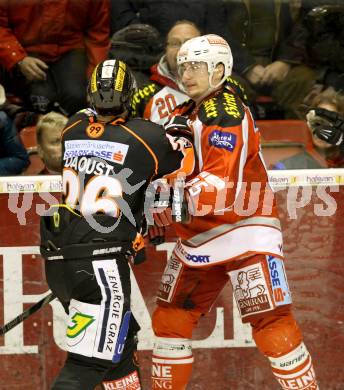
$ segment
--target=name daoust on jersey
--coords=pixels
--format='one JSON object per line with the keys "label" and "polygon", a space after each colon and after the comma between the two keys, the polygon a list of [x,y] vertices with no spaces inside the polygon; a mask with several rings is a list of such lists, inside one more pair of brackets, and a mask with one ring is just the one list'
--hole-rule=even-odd
{"label": "name daoust on jersey", "polygon": [[64,167],[67,168],[72,168],[77,171],[87,174],[101,175],[108,176],[114,173],[114,167],[108,164],[103,161],[99,161],[97,158],[91,159],[87,157],[70,157],[65,160]]}

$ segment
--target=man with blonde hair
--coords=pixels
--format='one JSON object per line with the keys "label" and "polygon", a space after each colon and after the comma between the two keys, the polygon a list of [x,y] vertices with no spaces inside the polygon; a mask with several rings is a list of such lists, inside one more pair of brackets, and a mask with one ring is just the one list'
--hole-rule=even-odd
{"label": "man with blonde hair", "polygon": [[61,136],[62,130],[68,121],[67,117],[59,113],[52,111],[40,118],[37,125],[36,134],[38,153],[45,165],[45,169],[40,173],[51,174],[56,174],[60,173],[61,169],[62,148],[61,141]]}

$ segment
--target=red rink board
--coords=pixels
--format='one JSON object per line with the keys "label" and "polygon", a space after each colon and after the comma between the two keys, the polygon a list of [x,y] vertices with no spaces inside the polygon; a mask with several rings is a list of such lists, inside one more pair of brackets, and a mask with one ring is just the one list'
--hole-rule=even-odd
{"label": "red rink board", "polygon": [[[344,246],[344,187],[338,187],[338,192],[330,192],[338,207],[332,216],[315,216],[314,208],[316,204],[324,204],[317,195],[314,186],[312,199],[306,207],[296,210],[297,219],[291,219],[293,212],[290,198],[287,206],[288,191],[279,191],[278,198],[284,234],[284,247],[288,277],[292,292],[296,316],[302,328],[307,346],[312,355],[321,389],[330,390],[344,390],[344,371],[342,366],[344,359],[344,264],[343,260]],[[230,287],[226,287],[210,314],[202,320],[195,334],[195,362],[192,381],[188,388],[194,390],[278,390],[279,386],[272,377],[268,362],[259,353],[252,342],[248,328],[242,328],[232,305],[232,295]],[[18,221],[17,217],[9,208],[9,197],[12,209],[18,195],[5,193],[7,189],[0,183],[0,298],[0,324],[11,319],[40,298],[48,290],[44,280],[43,264],[37,253],[39,243],[37,205],[45,203],[38,194],[34,194],[32,203],[25,215],[26,221],[22,220],[23,226]],[[0,390],[47,390],[64,361],[65,353],[56,345],[63,339],[63,321],[57,317],[61,309],[57,302],[35,314],[0,340]],[[149,373],[152,338],[149,321],[149,317],[154,307],[155,294],[167,256],[167,250],[158,250],[147,244],[147,261],[134,269],[139,289],[133,297],[142,327],[140,349],[140,357],[144,387],[149,390]],[[167,241],[173,242],[171,230]],[[164,247],[171,250],[173,243]],[[23,194],[19,194],[20,205]]]}

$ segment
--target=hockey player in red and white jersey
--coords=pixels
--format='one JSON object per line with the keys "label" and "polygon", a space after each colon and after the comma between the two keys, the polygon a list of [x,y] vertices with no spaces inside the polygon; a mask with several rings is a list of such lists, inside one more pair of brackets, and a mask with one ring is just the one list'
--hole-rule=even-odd
{"label": "hockey player in red and white jersey", "polygon": [[184,42],[192,38],[200,35],[200,32],[196,25],[190,21],[183,20],[177,22],[170,30],[167,35],[166,48],[165,53],[161,58],[158,64],[153,65],[151,69],[151,82],[137,90],[132,99],[132,116],[141,117],[162,125],[164,124],[176,106],[184,102],[190,98],[180,88],[177,73],[177,54],[180,47]]}
{"label": "hockey player in red and white jersey", "polygon": [[[260,151],[260,136],[251,114],[230,78],[233,60],[229,45],[224,39],[216,35],[206,35],[184,42],[178,53],[178,69],[183,86],[191,100],[178,107],[170,120],[175,125],[187,117],[189,126],[193,128],[198,167],[192,179],[185,184],[184,202],[191,215],[191,222],[174,224],[179,239],[165,269],[158,294],[158,302],[152,321],[155,338],[152,367],[152,389],[185,390],[191,376],[193,357],[191,343],[192,333],[201,315],[206,314],[227,282],[231,281],[238,308],[243,322],[251,324],[253,337],[259,351],[268,358],[274,375],[282,389],[309,390],[318,389],[311,358],[292,312],[292,302],[283,262],[281,226],[277,214],[274,197]],[[169,211],[165,210],[162,214],[155,214],[155,220],[160,225],[167,225],[171,220]]]}

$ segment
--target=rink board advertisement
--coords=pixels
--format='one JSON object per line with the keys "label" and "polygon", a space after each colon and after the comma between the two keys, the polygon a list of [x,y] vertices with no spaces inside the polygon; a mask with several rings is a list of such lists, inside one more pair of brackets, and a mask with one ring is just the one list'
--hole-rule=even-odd
{"label": "rink board advertisement", "polygon": [[[270,172],[271,182],[276,190],[284,238],[285,263],[296,316],[303,331],[306,344],[312,355],[321,390],[344,390],[344,371],[341,366],[344,359],[344,199],[344,170],[323,171],[300,171]],[[0,182],[0,325],[6,323],[46,295],[48,290],[45,280],[43,263],[39,255],[39,217],[50,204],[57,203],[61,186],[59,176],[42,177],[4,178]],[[192,381],[187,389],[196,390],[278,390],[279,386],[272,377],[268,362],[258,352],[251,337],[249,326],[242,326],[233,299],[231,287],[227,285],[207,317],[202,318],[195,334],[194,348],[195,360]],[[65,315],[61,305],[55,300],[0,338],[0,390],[48,390],[53,379],[63,364],[64,359]],[[166,242],[157,248],[147,243],[147,261],[134,268],[133,289],[133,310],[141,325],[139,349],[140,362],[145,390],[149,389],[149,371],[153,336],[150,325],[150,317],[155,305],[155,296],[166,261],[174,245],[173,231],[169,229]]]}

